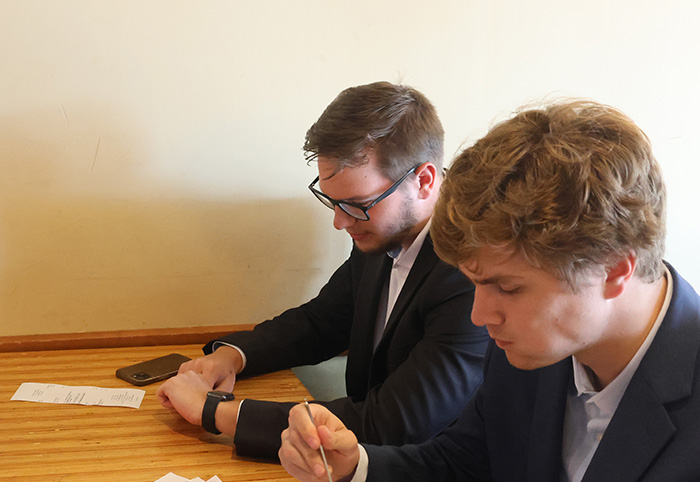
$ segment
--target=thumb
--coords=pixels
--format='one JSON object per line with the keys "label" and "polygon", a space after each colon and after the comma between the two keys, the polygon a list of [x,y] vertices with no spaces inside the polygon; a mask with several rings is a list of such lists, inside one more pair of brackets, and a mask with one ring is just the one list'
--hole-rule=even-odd
{"label": "thumb", "polygon": [[357,447],[357,440],[353,433],[345,428],[335,431],[331,431],[327,426],[323,425],[317,428],[319,437],[324,449],[337,451],[345,455],[352,453]]}

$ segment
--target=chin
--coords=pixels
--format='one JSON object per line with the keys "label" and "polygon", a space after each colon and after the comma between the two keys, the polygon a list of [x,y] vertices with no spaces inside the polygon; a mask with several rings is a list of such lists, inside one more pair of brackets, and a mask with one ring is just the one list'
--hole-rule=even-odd
{"label": "chin", "polygon": [[364,253],[369,254],[373,254],[376,250],[376,246],[373,245],[369,243],[362,241],[353,240],[353,245],[359,250]]}
{"label": "chin", "polygon": [[383,254],[388,252],[402,245],[395,243],[374,243],[360,242],[354,241],[355,247],[361,251],[366,254]]}
{"label": "chin", "polygon": [[370,255],[383,254],[387,252],[386,250],[381,249],[381,247],[377,247],[367,246],[368,247],[357,245],[356,243],[356,248],[360,250],[362,252]]}
{"label": "chin", "polygon": [[519,355],[506,351],[506,356],[509,362],[512,366],[521,370],[533,370],[545,367],[554,364],[554,362],[540,358]]}

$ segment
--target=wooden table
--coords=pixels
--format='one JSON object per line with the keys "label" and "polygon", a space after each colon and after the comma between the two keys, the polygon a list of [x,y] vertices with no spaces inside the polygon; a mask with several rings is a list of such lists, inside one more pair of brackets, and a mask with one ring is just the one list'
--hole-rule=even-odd
{"label": "wooden table", "polygon": [[[116,368],[174,352],[192,357],[201,356],[201,345],[177,345],[173,346],[94,349],[0,353],[0,481],[83,482],[152,482],[170,472],[189,478],[200,477],[205,480],[217,474],[223,482],[292,480],[279,464],[238,457],[232,449],[232,437],[214,436],[160,406],[155,395],[159,383],[140,387],[134,387],[114,375]],[[112,388],[141,388],[147,392],[139,409],[9,401],[21,382],[53,383],[67,385],[85,385]],[[235,392],[238,397],[283,401],[299,401],[310,395],[290,370],[237,382]]]}

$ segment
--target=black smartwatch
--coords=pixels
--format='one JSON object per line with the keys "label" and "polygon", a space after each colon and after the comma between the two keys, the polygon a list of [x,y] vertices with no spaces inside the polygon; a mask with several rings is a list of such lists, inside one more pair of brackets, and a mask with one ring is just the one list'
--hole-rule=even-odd
{"label": "black smartwatch", "polygon": [[222,433],[216,428],[215,417],[216,410],[220,402],[231,401],[235,399],[233,393],[222,391],[209,391],[203,408],[202,417],[202,426],[206,431],[217,435]]}

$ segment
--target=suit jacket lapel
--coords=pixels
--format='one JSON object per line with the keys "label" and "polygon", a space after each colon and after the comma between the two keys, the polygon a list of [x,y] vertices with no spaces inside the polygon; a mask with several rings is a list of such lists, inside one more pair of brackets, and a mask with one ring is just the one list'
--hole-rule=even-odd
{"label": "suit jacket lapel", "polygon": [[638,481],[649,465],[675,432],[675,427],[667,413],[663,403],[655,396],[653,388],[641,380],[629,386],[625,394],[626,404],[621,402],[586,472],[583,482],[607,481],[616,482]]}
{"label": "suit jacket lapel", "polygon": [[567,395],[573,381],[573,370],[571,358],[567,358],[552,366],[540,369],[540,374],[537,380],[536,399],[530,431],[528,454],[527,475],[526,480],[533,482],[556,482],[560,481],[562,462],[562,438],[567,400]]}
{"label": "suit jacket lapel", "polygon": [[366,394],[370,368],[373,354],[374,332],[377,320],[378,306],[384,284],[388,278],[391,269],[392,261],[387,255],[376,255],[367,260],[355,297],[357,297],[349,346],[346,373],[346,385],[349,396],[362,396]]}
{"label": "suit jacket lapel", "polygon": [[[427,236],[403,286],[397,299],[386,325],[382,339],[391,332],[394,326],[403,315],[411,300],[414,299],[415,292],[419,289],[423,282],[439,259],[434,252],[431,239]],[[378,349],[383,345],[381,340],[377,348]]]}

